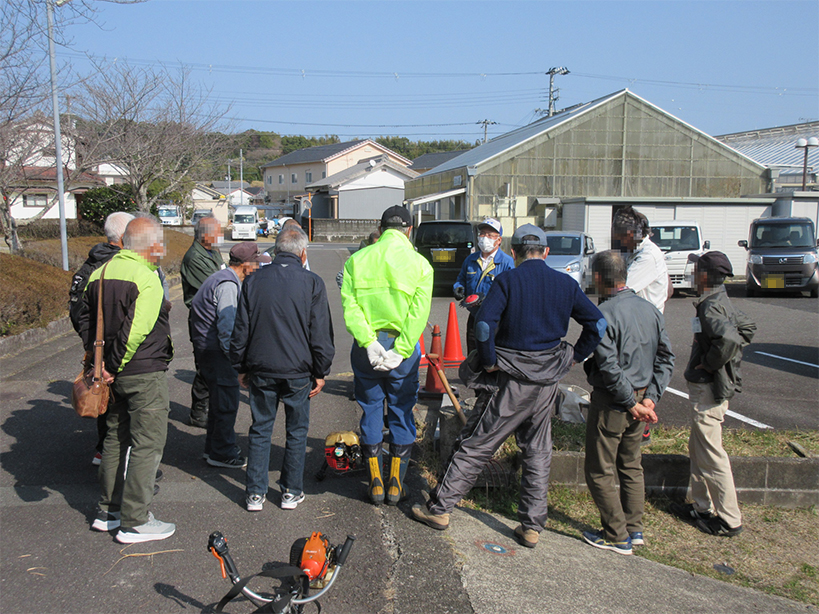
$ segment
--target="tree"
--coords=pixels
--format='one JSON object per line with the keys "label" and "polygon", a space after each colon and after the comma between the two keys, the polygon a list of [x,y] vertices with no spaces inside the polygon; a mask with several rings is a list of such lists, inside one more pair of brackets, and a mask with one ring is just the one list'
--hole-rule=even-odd
{"label": "tree", "polygon": [[[146,212],[181,187],[226,154],[232,147],[231,139],[223,134],[226,113],[229,109],[210,102],[209,91],[192,81],[188,69],[138,67],[116,61],[106,66],[99,65],[95,74],[80,84],[76,91],[75,107],[78,117],[75,129],[78,146],[78,158],[84,160],[85,165],[108,162],[122,166],[127,172],[126,180],[132,187],[139,210]],[[153,193],[148,188],[161,179],[164,187]]]}
{"label": "tree", "polygon": [[88,190],[84,195],[79,207],[79,212],[83,218],[100,226],[104,225],[105,220],[109,214],[119,211],[131,212],[137,209],[130,185],[120,185],[118,186],[106,186]]}

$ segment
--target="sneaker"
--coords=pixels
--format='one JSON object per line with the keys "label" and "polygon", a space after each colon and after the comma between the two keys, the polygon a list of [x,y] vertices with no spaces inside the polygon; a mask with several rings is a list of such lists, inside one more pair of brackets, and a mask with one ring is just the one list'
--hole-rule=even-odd
{"label": "sneaker", "polygon": [[299,503],[303,502],[305,500],[305,496],[303,492],[297,495],[289,492],[282,493],[281,504],[281,509],[289,510],[296,509]]}
{"label": "sneaker", "polygon": [[707,534],[718,536],[731,537],[738,535],[743,529],[742,525],[733,528],[729,527],[723,519],[717,515],[716,515],[709,519],[700,519],[696,520],[695,525],[699,530]]}
{"label": "sneaker", "polygon": [[120,520],[121,517],[120,512],[109,512],[98,509],[97,514],[92,524],[91,528],[97,531],[106,532],[119,528],[121,523]]}
{"label": "sneaker", "polygon": [[203,461],[208,461],[210,457],[210,455],[208,452],[204,452],[201,457]]}
{"label": "sneaker", "polygon": [[97,466],[101,465],[101,463],[102,457],[101,452],[96,452],[93,458],[92,459],[92,465]]}
{"label": "sneaker", "polygon": [[532,529],[526,529],[520,524],[514,531],[514,535],[518,542],[525,547],[529,548],[533,548],[537,545],[539,538],[539,533]]}
{"label": "sneaker", "polygon": [[137,543],[160,540],[166,539],[174,534],[176,528],[174,524],[160,521],[154,518],[153,514],[149,512],[147,522],[141,525],[130,528],[121,528],[116,536],[116,540],[121,543]]}
{"label": "sneaker", "polygon": [[445,513],[440,515],[432,514],[428,509],[426,505],[420,504],[415,504],[412,508],[413,517],[420,522],[426,524],[430,527],[437,530],[445,530],[449,527],[450,514]]}
{"label": "sneaker", "polygon": [[642,532],[634,532],[629,534],[631,540],[632,546],[642,546],[645,544],[644,537]]}
{"label": "sneaker", "polygon": [[713,513],[709,512],[701,512],[695,509],[692,503],[680,504],[672,501],[669,506],[670,513],[692,524],[699,520],[709,520],[715,517]]}
{"label": "sneaker", "polygon": [[244,469],[247,465],[247,460],[245,457],[239,456],[235,458],[222,461],[209,457],[206,459],[208,464],[215,467],[234,468]]}
{"label": "sneaker", "polygon": [[207,414],[206,412],[202,414],[196,414],[192,413],[189,417],[189,424],[194,427],[206,429],[208,424],[207,418]]}
{"label": "sneaker", "polygon": [[248,494],[246,497],[246,505],[247,511],[251,512],[255,512],[263,510],[263,505],[265,501],[265,495],[261,494]]}
{"label": "sneaker", "polygon": [[623,555],[632,555],[632,543],[630,538],[623,542],[613,542],[606,539],[603,530],[596,532],[592,532],[584,531],[582,535],[584,540],[592,546],[599,548],[613,551]]}

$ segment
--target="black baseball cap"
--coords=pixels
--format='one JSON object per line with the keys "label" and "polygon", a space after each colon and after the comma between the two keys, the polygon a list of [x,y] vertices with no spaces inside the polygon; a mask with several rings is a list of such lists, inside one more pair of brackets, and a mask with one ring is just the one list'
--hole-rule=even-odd
{"label": "black baseball cap", "polygon": [[689,254],[688,261],[696,263],[698,270],[705,271],[712,271],[729,277],[733,277],[732,266],[727,256],[723,253],[719,251],[710,251],[698,256],[695,254]]}
{"label": "black baseball cap", "polygon": [[[381,228],[406,228],[412,225],[412,219],[409,211],[404,207],[399,205],[395,205],[384,211],[381,220]],[[387,222],[388,219],[398,217],[402,220],[400,224],[393,222]]]}

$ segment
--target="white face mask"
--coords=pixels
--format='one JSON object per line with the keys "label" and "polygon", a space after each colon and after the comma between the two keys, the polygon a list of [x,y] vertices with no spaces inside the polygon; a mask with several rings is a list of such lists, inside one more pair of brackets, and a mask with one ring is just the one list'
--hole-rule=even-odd
{"label": "white face mask", "polygon": [[482,253],[487,253],[493,251],[495,247],[495,240],[488,237],[478,237],[478,246]]}

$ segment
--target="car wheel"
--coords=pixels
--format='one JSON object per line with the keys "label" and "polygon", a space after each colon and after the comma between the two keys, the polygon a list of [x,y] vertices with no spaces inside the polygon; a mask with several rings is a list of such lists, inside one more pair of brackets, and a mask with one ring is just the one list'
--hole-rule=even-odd
{"label": "car wheel", "polygon": [[814,287],[810,292],[810,296],[811,298],[815,298],[819,297],[819,287]]}
{"label": "car wheel", "polygon": [[751,286],[750,285],[746,285],[746,296],[749,297],[753,297],[757,294],[756,293],[755,289]]}

